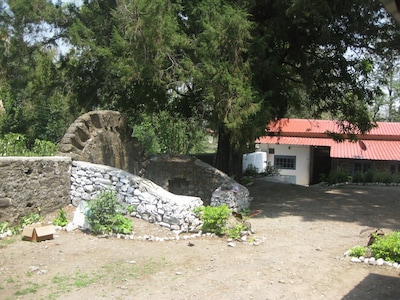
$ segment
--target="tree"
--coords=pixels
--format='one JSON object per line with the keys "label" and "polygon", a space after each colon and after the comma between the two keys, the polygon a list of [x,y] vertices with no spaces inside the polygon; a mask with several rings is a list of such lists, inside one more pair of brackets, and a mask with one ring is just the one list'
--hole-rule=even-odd
{"label": "tree", "polygon": [[[60,36],[67,38],[71,45],[70,52],[60,58],[56,74],[66,82],[78,105],[86,110],[97,108],[119,109],[139,121],[142,114],[166,112],[180,118],[195,119],[218,130],[219,140],[216,165],[229,174],[240,173],[240,155],[259,136],[265,134],[265,128],[269,121],[299,111],[316,118],[327,113],[343,122],[343,132],[368,131],[373,125],[368,108],[381,92],[373,77],[377,57],[387,57],[388,53],[385,49],[390,48],[398,41],[399,27],[386,12],[379,1],[356,0],[345,2],[338,0],[266,0],[247,1],[175,0],[134,1],[122,0],[85,0],[81,7],[53,5],[43,0],[31,1],[28,12],[21,1],[14,0],[8,11],[26,13],[30,18],[21,18],[22,14],[4,14],[2,20],[14,20],[18,25],[12,36],[12,46],[21,45],[21,57],[28,60],[23,65],[18,63],[16,51],[12,63],[7,65],[7,74],[26,74],[22,66],[36,66],[31,58],[35,57],[45,67],[45,59],[38,59],[43,50],[38,43],[31,45],[24,40],[24,32],[40,29],[40,12],[44,12],[46,22],[53,18],[60,29]],[[23,75],[18,82],[12,80],[18,76],[8,76],[7,82],[12,92],[19,82],[20,100],[23,91],[41,100],[39,91],[48,91],[47,87],[32,78],[29,93],[22,86],[26,79]],[[41,69],[51,75],[50,66]],[[56,79],[56,91],[63,84]],[[8,31],[9,26],[2,25],[3,30]],[[18,110],[24,107],[16,101]],[[35,48],[36,56],[31,55]]]}
{"label": "tree", "polygon": [[72,98],[57,60],[57,52],[55,47],[56,39],[55,35],[48,35],[48,31],[53,31],[57,26],[65,21],[60,10],[50,3],[44,0],[36,0],[32,1],[0,1],[0,46],[1,82],[0,87],[7,96],[3,99],[4,105],[4,111],[0,121],[2,133],[12,132],[25,134],[28,138],[28,143],[32,145],[36,138],[56,142],[60,140],[72,118],[70,109]]}

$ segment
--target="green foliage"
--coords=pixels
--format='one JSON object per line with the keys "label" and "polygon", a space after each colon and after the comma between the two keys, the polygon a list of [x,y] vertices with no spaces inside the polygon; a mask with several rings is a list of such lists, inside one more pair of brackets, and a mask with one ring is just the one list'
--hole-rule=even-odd
{"label": "green foliage", "polygon": [[129,234],[132,230],[133,226],[133,222],[125,217],[118,213],[118,209],[117,200],[115,192],[111,191],[103,191],[95,197],[96,198],[88,202],[88,210],[86,216],[86,218],[93,232],[97,234],[102,233],[116,233]]}
{"label": "green foliage", "polygon": [[379,172],[369,171],[365,173],[359,172],[357,172],[353,175],[352,180],[353,183],[363,183],[361,184],[370,183],[382,183],[384,184],[399,183],[400,176],[397,174],[393,174],[389,172]]}
{"label": "green foliage", "polygon": [[382,236],[378,235],[375,235],[376,240],[370,247],[372,253],[375,258],[382,258],[387,261],[400,262],[400,232],[394,232]]}
{"label": "green foliage", "polygon": [[57,153],[58,147],[51,142],[37,139],[34,142],[32,147],[29,147],[29,143],[25,135],[13,133],[9,133],[0,138],[0,156],[53,156]]}
{"label": "green foliage", "polygon": [[9,223],[7,222],[1,222],[0,225],[0,234],[2,234],[8,231],[9,229]]}
{"label": "green foliage", "polygon": [[[350,121],[363,131],[370,128],[369,106],[380,93],[381,82],[374,81],[377,60],[385,74],[391,58],[398,57],[398,26],[378,1],[229,1],[223,0],[185,1],[143,0],[103,1],[83,1],[79,7],[71,3],[63,5],[55,1],[0,1],[0,59],[1,71],[0,98],[4,103],[5,112],[1,112],[0,133],[16,132],[25,134],[31,145],[37,139],[58,142],[68,125],[82,112],[94,109],[111,109],[123,111],[135,117],[145,113],[176,112],[180,115],[152,122],[150,126],[159,123],[163,131],[149,132],[149,138],[161,136],[163,143],[155,142],[147,148],[150,153],[194,153],[196,146],[192,142],[201,140],[192,126],[192,122],[200,128],[205,124],[218,131],[220,146],[217,151],[217,165],[224,171],[234,171],[235,155],[256,138],[265,133],[264,129],[270,120],[294,113],[307,117],[319,117],[326,112],[337,119]],[[72,45],[69,52],[59,56],[53,45],[62,40]]]}
{"label": "green foliage", "polygon": [[168,153],[179,154],[201,153],[204,148],[205,133],[200,123],[193,118],[184,118],[176,114],[163,111],[149,116],[143,116],[143,120],[142,123],[134,126],[134,136],[138,138],[145,148],[147,153],[152,154]]}
{"label": "green foliage", "polygon": [[351,247],[349,255],[353,257],[357,257],[364,256],[366,252],[366,247],[360,246],[356,246],[352,248]]}
{"label": "green foliage", "polygon": [[40,208],[38,213],[31,213],[27,216],[22,217],[20,221],[20,223],[21,227],[25,227],[25,226],[33,224],[42,222],[43,221],[43,217],[40,214]]}
{"label": "green foliage", "polygon": [[217,235],[222,235],[226,233],[226,223],[231,213],[231,212],[227,205],[223,204],[224,205],[214,207],[208,206],[203,206],[196,209],[195,212],[199,215],[203,222],[202,231],[205,232],[213,233]]}
{"label": "green foliage", "polygon": [[327,180],[328,184],[332,185],[332,184],[348,182],[349,181],[349,177],[347,173],[345,171],[339,170],[334,171],[330,172],[327,178]]}
{"label": "green foliage", "polygon": [[68,220],[66,212],[61,208],[60,207],[58,215],[54,220],[52,223],[56,226],[58,226],[63,227],[67,225],[69,221]]}
{"label": "green foliage", "polygon": [[234,239],[238,239],[241,237],[241,233],[244,231],[248,230],[248,227],[243,222],[239,222],[233,227],[227,229],[226,231],[228,235],[228,237]]}
{"label": "green foliage", "polygon": [[249,164],[246,170],[245,171],[244,175],[247,176],[257,176],[259,174],[257,168],[253,164]]}
{"label": "green foliage", "polygon": [[129,205],[126,209],[126,211],[130,214],[136,211],[136,207],[133,205]]}

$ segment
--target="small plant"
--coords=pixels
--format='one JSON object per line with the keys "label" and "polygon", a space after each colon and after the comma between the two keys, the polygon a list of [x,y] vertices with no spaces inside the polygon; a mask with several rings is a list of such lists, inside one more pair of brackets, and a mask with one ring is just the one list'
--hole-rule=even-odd
{"label": "small plant", "polygon": [[31,213],[27,216],[22,217],[21,221],[20,222],[21,227],[26,227],[24,226],[30,225],[36,223],[40,223],[43,219],[40,214],[40,210],[39,208],[38,210],[39,212],[37,213]]}
{"label": "small plant", "polygon": [[241,237],[241,233],[244,231],[248,230],[247,226],[243,223],[237,223],[234,227],[227,229],[227,234],[229,238],[234,239],[238,239]]}
{"label": "small plant", "polygon": [[364,256],[366,252],[366,247],[360,246],[356,246],[352,248],[351,247],[349,255],[353,257],[357,257]]}
{"label": "small plant", "polygon": [[252,164],[249,164],[247,167],[247,168],[244,174],[247,176],[257,176],[259,172],[258,171],[257,167]]}
{"label": "small plant", "polygon": [[279,169],[276,169],[273,165],[272,167],[271,162],[268,162],[264,172],[266,176],[276,176],[280,174],[280,173]]}
{"label": "small plant", "polygon": [[127,234],[131,232],[133,227],[133,222],[117,212],[118,210],[117,200],[115,192],[109,191],[103,191],[93,200],[88,202],[88,210],[86,216],[86,218],[93,232],[97,234],[102,233],[120,233]]}
{"label": "small plant", "polygon": [[126,209],[126,211],[130,214],[136,211],[136,207],[133,205],[129,205]]}
{"label": "small plant", "polygon": [[377,235],[375,236],[376,240],[370,247],[372,253],[375,258],[381,258],[387,261],[400,262],[400,232],[394,232],[381,236]]}
{"label": "small plant", "polygon": [[0,234],[6,233],[9,229],[9,223],[7,222],[3,222],[1,223],[0,224]]}
{"label": "small plant", "polygon": [[60,207],[59,212],[57,217],[52,223],[56,226],[58,226],[63,227],[67,225],[69,221],[68,220],[66,212],[61,208]]}
{"label": "small plant", "polygon": [[207,232],[213,233],[218,235],[222,235],[226,233],[226,223],[231,213],[231,212],[227,205],[223,204],[224,205],[214,207],[208,206],[203,206],[196,209],[195,213],[199,215],[203,222],[202,231]]}

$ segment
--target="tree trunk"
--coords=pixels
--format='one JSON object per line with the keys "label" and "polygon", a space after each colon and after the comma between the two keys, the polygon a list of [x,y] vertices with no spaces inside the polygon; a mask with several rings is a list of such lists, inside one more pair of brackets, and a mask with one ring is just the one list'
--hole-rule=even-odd
{"label": "tree trunk", "polygon": [[220,125],[218,137],[218,145],[217,152],[215,160],[215,167],[230,176],[240,177],[242,173],[242,153],[234,150],[231,144],[231,133],[222,125]]}
{"label": "tree trunk", "polygon": [[228,130],[222,125],[219,126],[218,139],[218,144],[215,165],[215,167],[221,171],[231,176],[230,167],[231,149],[230,134]]}

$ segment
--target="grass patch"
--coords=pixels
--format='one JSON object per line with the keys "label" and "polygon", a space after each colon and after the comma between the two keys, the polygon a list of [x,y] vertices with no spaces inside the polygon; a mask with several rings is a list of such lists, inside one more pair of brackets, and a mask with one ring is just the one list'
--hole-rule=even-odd
{"label": "grass patch", "polygon": [[39,289],[44,287],[46,285],[41,285],[37,283],[29,282],[27,283],[27,287],[21,290],[18,290],[15,294],[15,296],[22,296],[30,294],[36,294],[38,290]]}
{"label": "grass patch", "polygon": [[17,241],[18,240],[14,235],[13,237],[5,238],[0,240],[0,249],[6,248],[9,245]]}

